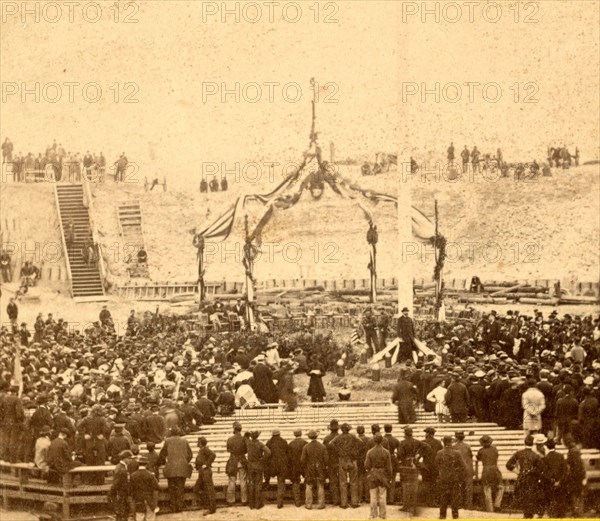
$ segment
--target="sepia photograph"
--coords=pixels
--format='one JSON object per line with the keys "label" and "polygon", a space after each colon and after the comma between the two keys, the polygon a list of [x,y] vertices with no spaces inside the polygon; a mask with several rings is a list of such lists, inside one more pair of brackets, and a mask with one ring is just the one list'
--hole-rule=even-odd
{"label": "sepia photograph", "polygon": [[277,0],[75,0],[0,0],[0,521],[276,521],[569,518],[600,518],[600,0]]}

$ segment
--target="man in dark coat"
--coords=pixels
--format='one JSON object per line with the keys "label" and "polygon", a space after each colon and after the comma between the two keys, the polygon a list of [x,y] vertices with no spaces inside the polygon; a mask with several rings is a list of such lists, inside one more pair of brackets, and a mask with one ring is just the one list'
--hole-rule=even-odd
{"label": "man in dark coat", "polygon": [[260,431],[251,431],[250,438],[246,440],[248,467],[248,477],[249,493],[248,502],[251,509],[260,509],[264,506],[262,490],[263,490],[263,478],[266,464],[271,454],[270,449],[258,439]]}
{"label": "man in dark coat", "polygon": [[327,476],[328,460],[328,452],[324,445],[317,440],[318,435],[316,431],[312,430],[308,432],[308,437],[311,441],[307,443],[303,449],[301,457],[301,463],[305,473],[306,492],[305,503],[305,508],[312,509],[313,503],[313,485],[317,485],[317,509],[325,509],[325,501],[324,484]]}
{"label": "man in dark coat", "polygon": [[54,424],[53,416],[47,406],[48,396],[44,393],[40,393],[36,399],[38,406],[32,415],[29,421],[29,426],[35,439],[39,438],[39,433],[42,427],[47,425],[49,426]]}
{"label": "man in dark coat", "polygon": [[308,442],[302,436],[302,430],[298,429],[293,431],[294,439],[288,443],[289,465],[289,477],[292,483],[292,489],[294,500],[295,507],[300,507],[302,504],[300,490],[300,482],[304,472],[301,460],[302,454],[304,447]]}
{"label": "man in dark coat", "polygon": [[409,310],[405,306],[402,310],[402,315],[398,318],[397,329],[398,336],[401,341],[399,348],[398,362],[402,362],[408,359],[412,361],[412,354],[414,347],[415,330],[413,321],[409,316]]}
{"label": "man in dark coat", "polygon": [[215,453],[208,447],[208,443],[206,437],[198,437],[198,444],[199,450],[195,462],[195,467],[198,472],[198,478],[194,488],[198,495],[203,494],[206,501],[207,511],[203,514],[208,515],[216,513],[216,498],[213,480],[212,469],[212,465],[216,457]]}
{"label": "man in dark coat", "polygon": [[571,423],[573,420],[577,420],[579,411],[579,404],[577,400],[574,396],[573,388],[569,385],[565,385],[564,390],[564,396],[560,398],[556,401],[555,413],[557,429],[556,439],[558,443],[567,434],[571,432]]}
{"label": "man in dark coat", "polygon": [[140,460],[140,468],[132,473],[130,477],[130,488],[131,496],[135,505],[136,512],[143,514],[145,521],[155,521],[155,511],[158,504],[158,498],[159,484],[154,474],[147,469],[148,460],[144,458]]}
{"label": "man in dark coat", "polygon": [[288,444],[281,436],[279,430],[274,430],[271,437],[266,444],[271,453],[270,457],[268,461],[266,476],[266,482],[268,485],[270,477],[277,477],[277,508],[283,508],[285,492],[285,483],[289,470],[289,465]]}
{"label": "man in dark coat", "polygon": [[51,441],[51,443],[47,450],[46,458],[49,468],[48,482],[53,483],[60,483],[63,475],[81,464],[77,461],[73,461],[71,449],[66,441],[68,433],[65,429],[59,433],[58,437]]}
{"label": "man in dark coat", "polygon": [[465,436],[464,431],[456,431],[455,436],[456,440],[453,446],[453,448],[459,452],[465,466],[464,480],[462,487],[463,507],[467,510],[472,510],[473,504],[473,481],[475,474],[475,470],[473,462],[473,455],[471,447],[465,441]]}
{"label": "man in dark coat", "polygon": [[248,500],[247,463],[246,456],[247,450],[246,439],[241,435],[242,425],[237,421],[233,423],[233,435],[229,437],[226,443],[226,448],[229,455],[225,470],[228,477],[228,483],[226,497],[227,505],[232,506],[235,502],[236,482],[239,477],[241,500],[242,504],[247,504]]}
{"label": "man in dark coat", "polygon": [[467,421],[468,412],[470,403],[469,398],[469,394],[466,386],[461,382],[457,373],[453,373],[452,382],[448,387],[446,392],[445,401],[451,415],[451,419],[453,423],[463,423]]}
{"label": "man in dark coat", "polygon": [[16,303],[14,298],[10,298],[6,309],[8,317],[11,323],[16,327],[18,318],[18,307]]}
{"label": "man in dark coat", "polygon": [[152,442],[156,444],[161,443],[164,441],[166,433],[166,423],[164,418],[159,413],[159,406],[154,404],[151,408],[151,414],[145,417],[142,423],[141,429],[143,436],[143,441]]}
{"label": "man in dark coat", "polygon": [[396,496],[396,475],[398,471],[397,449],[401,441],[392,434],[393,426],[389,423],[384,425],[384,433],[383,440],[386,440],[388,445],[387,450],[389,451],[392,465],[392,474],[390,481],[386,499],[387,504],[394,504]]}
{"label": "man in dark coat", "polygon": [[573,517],[580,517],[583,510],[583,495],[586,479],[586,472],[581,458],[581,454],[571,434],[566,434],[563,441],[568,450],[567,459],[567,463],[569,471],[566,481],[567,485],[565,491],[567,496],[567,500],[571,507]]}
{"label": "man in dark coat", "polygon": [[365,471],[367,472],[370,497],[370,519],[374,519],[378,517],[386,520],[387,492],[393,474],[391,457],[389,451],[382,447],[382,435],[377,433],[374,437],[375,446],[367,452],[364,462]]}
{"label": "man in dark coat", "polygon": [[263,354],[257,357],[257,363],[253,370],[253,380],[252,387],[257,397],[264,403],[278,403],[278,396],[277,389],[273,381],[271,370],[264,362],[265,358]]}
{"label": "man in dark coat", "polygon": [[364,466],[364,461],[367,453],[370,448],[368,445],[370,440],[366,435],[364,426],[360,425],[357,428],[357,438],[359,442],[358,447],[357,464],[358,493],[360,502],[369,502],[370,498],[366,472]]}
{"label": "man in dark coat", "polygon": [[339,459],[335,445],[331,445],[331,443],[339,434],[339,424],[336,419],[332,419],[329,426],[330,432],[324,439],[323,443],[327,450],[328,456],[328,470],[329,488],[331,503],[334,505],[340,505],[339,474]]}
{"label": "man in dark coat", "polygon": [[582,390],[583,399],[579,407],[579,423],[581,426],[583,437],[583,448],[600,448],[600,440],[598,439],[600,430],[600,405],[598,399],[594,396],[590,387],[584,387]]}
{"label": "man in dark coat", "polygon": [[542,433],[547,434],[553,427],[555,408],[555,401],[554,392],[552,384],[548,380],[550,372],[546,369],[541,369],[539,375],[540,379],[536,386],[544,395],[546,406],[541,415],[542,423]]}
{"label": "man in dark coat", "polygon": [[418,392],[416,386],[409,381],[405,370],[401,370],[397,383],[394,388],[391,400],[398,408],[398,422],[401,424],[410,424],[415,422],[416,418],[414,403],[418,396]]}
{"label": "man in dark coat", "polygon": [[[15,387],[13,391],[8,381],[0,380],[0,459],[7,461],[11,461],[11,454],[16,451],[10,444],[13,429],[16,429],[18,425],[23,423],[25,416],[21,400],[17,397],[18,387]],[[12,461],[16,461],[16,457]]]}
{"label": "man in dark coat", "polygon": [[176,513],[180,512],[185,508],[184,500],[185,482],[187,478],[191,477],[191,467],[190,462],[193,456],[191,448],[187,440],[181,436],[181,430],[176,426],[171,428],[170,435],[165,441],[162,449],[159,454],[158,465],[165,465],[163,472],[164,476],[167,477],[171,512]]}
{"label": "man in dark coat", "polygon": [[436,466],[436,454],[443,449],[443,445],[439,440],[435,438],[436,429],[432,427],[428,427],[424,429],[426,436],[423,445],[424,448],[421,472],[422,480],[422,492],[425,504],[429,506],[435,506],[437,503],[437,486],[438,470]]}
{"label": "man in dark coat", "polygon": [[113,478],[109,494],[109,499],[112,504],[115,514],[115,521],[128,521],[129,513],[133,502],[133,498],[131,489],[130,474],[128,462],[128,458],[133,456],[130,451],[124,451],[119,456],[120,461],[115,467],[113,474]]}
{"label": "man in dark coat", "polygon": [[537,512],[542,518],[546,509],[550,518],[560,518],[564,517],[566,508],[566,497],[565,493],[566,481],[569,469],[564,456],[555,450],[555,442],[553,438],[546,442],[547,452],[543,458],[542,467],[542,486],[544,490],[544,507]]}
{"label": "man in dark coat", "polygon": [[404,438],[400,443],[397,450],[399,470],[401,479],[403,496],[403,510],[413,516],[417,515],[418,487],[418,479],[419,473],[418,466],[419,462],[427,448],[422,442],[413,438],[413,430],[409,427],[404,427]]}
{"label": "man in dark coat", "polygon": [[351,427],[348,423],[344,423],[341,427],[342,433],[331,440],[327,446],[328,450],[332,449],[338,459],[338,469],[340,496],[340,508],[348,508],[348,485],[350,488],[350,507],[355,508],[359,507],[358,493],[357,458],[359,445],[359,441],[354,435],[350,434]]}
{"label": "man in dark coat", "polygon": [[438,471],[438,478],[440,501],[440,510],[439,519],[446,519],[448,505],[451,507],[453,520],[458,518],[461,499],[461,483],[464,481],[465,469],[464,463],[459,452],[452,448],[453,439],[450,435],[443,438],[443,449],[438,452],[435,457],[435,464]]}
{"label": "man in dark coat", "polygon": [[199,397],[195,405],[202,417],[202,424],[214,424],[215,422],[216,408],[214,404],[206,395],[206,391],[202,389]]}
{"label": "man in dark coat", "polygon": [[505,467],[510,471],[514,471],[518,468],[518,475],[515,485],[513,498],[515,505],[523,510],[525,518],[533,518],[533,515],[539,511],[544,492],[541,486],[542,462],[542,457],[533,450],[533,436],[527,435],[525,439],[525,447],[515,452],[507,462]]}

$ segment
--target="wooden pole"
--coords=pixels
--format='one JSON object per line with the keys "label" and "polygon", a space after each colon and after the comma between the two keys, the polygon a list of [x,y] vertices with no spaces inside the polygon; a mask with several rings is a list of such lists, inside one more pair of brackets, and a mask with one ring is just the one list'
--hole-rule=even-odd
{"label": "wooden pole", "polygon": [[398,187],[397,214],[398,224],[398,242],[399,260],[398,258],[399,271],[397,276],[398,284],[398,311],[405,307],[409,309],[410,316],[413,314],[413,280],[412,257],[417,253],[420,246],[413,240],[412,231],[411,173],[409,165],[404,164],[399,176]]}
{"label": "wooden pole", "polygon": [[246,214],[245,219],[245,226],[246,242],[244,248],[244,263],[245,273],[246,295],[246,318],[249,330],[254,330],[255,326],[255,320],[253,307],[254,303],[253,272],[253,266],[254,258],[252,244],[249,236],[248,223],[248,217]]}

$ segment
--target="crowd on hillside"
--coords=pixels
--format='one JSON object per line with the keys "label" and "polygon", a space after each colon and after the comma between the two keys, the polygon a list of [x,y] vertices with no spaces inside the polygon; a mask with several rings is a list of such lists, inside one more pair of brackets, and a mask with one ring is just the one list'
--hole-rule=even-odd
{"label": "crowd on hillside", "polygon": [[[361,331],[354,331],[360,339],[341,348],[325,337],[308,330],[276,337],[264,333],[200,332],[191,318],[131,311],[125,335],[118,335],[106,305],[95,323],[84,331],[74,330],[65,320],[39,314],[32,332],[9,313],[11,325],[1,329],[0,459],[12,462],[34,462],[52,481],[75,465],[97,465],[121,460],[125,451],[138,452],[141,444],[144,453],[174,436],[196,431],[200,425],[214,423],[216,415],[233,416],[236,407],[252,407],[258,404],[283,402],[287,411],[297,408],[298,392],[293,377],[301,372],[310,376],[306,394],[315,402],[327,398],[322,375],[338,369],[338,360],[349,367],[359,355]],[[441,422],[492,421],[527,434],[548,437],[548,452],[563,443],[577,454],[577,447],[599,448],[600,319],[556,314],[527,316],[511,311],[501,318],[495,311],[477,321],[461,320],[451,324],[415,323],[404,310],[397,324],[390,320],[385,334],[407,341],[417,336],[434,350],[427,357],[405,348],[400,357],[404,368],[391,400],[398,405],[399,424],[414,424],[416,404],[436,413]],[[348,399],[351,389],[334,389],[338,399]],[[389,451],[395,467],[402,458],[397,449]],[[336,484],[340,475],[328,474],[330,488]],[[419,463],[431,477],[432,462]],[[403,503],[410,511],[412,499],[403,498]],[[342,501],[332,491],[333,504]],[[401,482],[411,483],[410,476],[401,477]],[[456,507],[453,493],[446,497]]]}
{"label": "crowd on hillside", "polygon": [[[92,154],[89,150],[84,154],[71,152],[65,149],[62,144],[54,140],[52,144],[47,146],[45,151],[37,154],[32,153],[14,152],[14,144],[7,136],[2,144],[2,162],[5,169],[5,162],[11,165],[9,172],[13,174],[15,181],[23,182],[28,180],[28,174],[32,175],[35,181],[48,180],[50,174],[55,181],[82,182],[82,173],[90,180],[102,182],[106,174],[107,162],[103,152]],[[127,168],[129,161],[123,152],[113,165],[115,182],[125,182]]]}
{"label": "crowd on hillside", "polygon": [[[508,178],[511,170],[512,170],[515,181],[530,181],[536,179],[540,176],[550,177],[552,167],[567,170],[572,166],[578,167],[580,162],[580,153],[577,146],[573,155],[566,146],[548,148],[546,161],[541,163],[534,159],[530,162],[522,162],[510,163],[504,160],[502,151],[498,148],[495,154],[487,153],[483,154],[475,145],[470,151],[466,144],[459,154],[463,172],[479,173],[498,170],[501,178]],[[455,165],[459,161],[454,144],[452,142],[447,150],[448,165]],[[417,172],[418,166],[411,157],[411,171]]]}

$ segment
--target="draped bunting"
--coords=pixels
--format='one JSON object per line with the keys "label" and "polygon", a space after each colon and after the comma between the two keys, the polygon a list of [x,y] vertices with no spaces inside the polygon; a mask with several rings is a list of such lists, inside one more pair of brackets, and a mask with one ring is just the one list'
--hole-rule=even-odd
{"label": "draped bunting", "polygon": [[[236,219],[249,202],[258,202],[267,207],[252,235],[259,236],[273,215],[275,210],[287,210],[298,203],[305,191],[309,191],[314,199],[319,199],[327,186],[340,196],[353,202],[360,208],[369,224],[373,223],[371,212],[363,203],[367,201],[375,205],[382,203],[392,203],[397,207],[398,199],[393,196],[368,189],[364,189],[357,184],[336,174],[324,163],[314,171],[307,172],[307,162],[306,158],[295,172],[289,176],[273,190],[266,194],[249,194],[238,198],[234,204],[199,234],[208,239],[226,240],[233,230]],[[412,223],[412,229],[414,237],[423,242],[432,242],[435,238],[435,225],[423,212],[413,206],[411,215]],[[306,172],[303,178],[302,173]]]}

